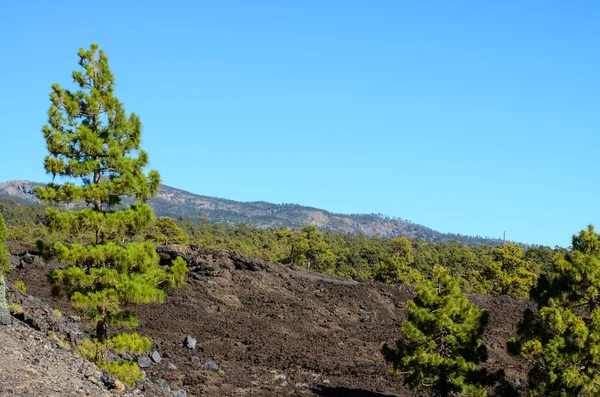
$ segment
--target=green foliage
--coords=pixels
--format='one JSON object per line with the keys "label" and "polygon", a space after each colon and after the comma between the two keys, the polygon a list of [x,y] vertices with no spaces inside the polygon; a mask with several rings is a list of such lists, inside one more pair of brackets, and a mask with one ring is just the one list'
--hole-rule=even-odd
{"label": "green foliage", "polygon": [[185,231],[176,223],[176,221],[170,218],[161,218],[150,227],[146,234],[146,239],[159,244],[174,244],[185,245],[189,244],[189,238]]}
{"label": "green foliage", "polygon": [[78,345],[78,354],[88,361],[96,364],[104,362],[105,358],[107,354],[107,345],[104,343],[100,343],[97,339],[91,340],[86,338],[82,343]]}
{"label": "green foliage", "polygon": [[23,280],[17,279],[14,283],[15,287],[23,293],[26,293],[26,286]]}
{"label": "green foliage", "polygon": [[7,228],[3,217],[0,213],[0,277],[7,273],[10,269],[11,265],[9,260],[8,249],[6,245],[6,240]]}
{"label": "green foliage", "polygon": [[290,231],[286,234],[283,230],[279,234],[288,239],[290,250],[290,254],[287,260],[289,263],[322,272],[328,272],[335,261],[334,257],[327,242],[325,241],[323,233],[318,230],[315,226],[307,225],[302,228],[298,231]]}
{"label": "green foliage", "polygon": [[593,226],[573,237],[572,249],[556,256],[549,277],[541,277],[531,295],[538,301],[538,312],[527,311],[519,326],[519,338],[509,344],[510,350],[515,350],[532,362],[533,367],[529,374],[529,395],[534,396],[596,396],[600,394],[600,310],[597,305],[600,294],[600,235],[595,232]]}
{"label": "green foliage", "polygon": [[114,348],[118,354],[129,352],[135,354],[147,353],[150,349],[150,341],[146,338],[142,338],[136,333],[131,335],[122,333],[110,338],[106,343],[102,343],[96,340],[85,339],[78,347],[79,354],[85,359],[97,365],[99,369],[106,370],[111,374],[130,386],[133,387],[137,381],[143,379],[143,375],[137,363],[131,361],[119,360],[107,362],[106,358],[109,348]]}
{"label": "green foliage", "polygon": [[403,324],[403,338],[398,341],[394,349],[386,344],[382,347],[382,353],[391,366],[392,372],[403,374],[407,385],[414,391],[428,390],[431,396],[485,396],[486,392],[484,386],[475,382],[475,364],[486,359],[486,350],[479,340],[486,322],[487,314],[469,302],[461,291],[456,277],[451,276],[447,270],[438,265],[434,267],[431,281],[427,281],[418,288],[415,299],[408,302],[409,318]]}
{"label": "green foliage", "polygon": [[[135,114],[127,114],[122,104],[114,95],[114,79],[104,52],[93,43],[88,50],[79,49],[79,64],[83,70],[73,72],[72,77],[78,87],[77,91],[68,90],[55,83],[50,94],[51,105],[48,112],[48,123],[42,128],[49,153],[44,162],[46,171],[51,174],[79,182],[52,183],[35,189],[36,195],[45,204],[80,203],[79,209],[67,211],[51,207],[47,208],[46,225],[49,232],[68,234],[70,243],[56,243],[43,251],[69,266],[52,271],[49,276],[56,290],[69,294],[73,305],[96,326],[96,337],[100,343],[105,343],[110,325],[133,327],[138,322],[129,309],[131,305],[163,301],[164,293],[161,283],[167,276],[151,243],[130,243],[137,234],[148,227],[154,220],[152,209],[142,202],[158,193],[160,178],[158,172],[152,170],[146,175],[143,170],[148,164],[148,155],[140,148],[141,136],[141,122]],[[129,208],[114,210],[126,195],[136,200]],[[74,236],[79,236],[80,243],[73,243]]]}
{"label": "green foliage", "polygon": [[27,204],[21,203],[9,198],[3,198],[0,195],[0,215],[2,215],[7,226],[11,228],[17,226],[26,226],[43,223],[46,215],[44,210],[40,205]]}
{"label": "green foliage", "polygon": [[400,236],[389,240],[388,247],[389,252],[376,268],[374,278],[376,280],[388,283],[398,283],[410,285],[418,285],[423,279],[423,275],[417,270],[411,267],[414,263],[413,251],[411,241],[405,237]]}
{"label": "green foliage", "polygon": [[125,352],[138,355],[144,353],[149,353],[151,346],[151,341],[146,337],[142,337],[136,333],[131,334],[125,333],[119,333],[114,336],[110,337],[107,342],[110,349],[114,350],[116,354],[121,354]]}
{"label": "green foliage", "polygon": [[178,257],[172,261],[172,266],[165,266],[166,276],[167,276],[166,283],[167,288],[180,288],[184,285],[185,277],[189,270],[186,261],[180,257]]}
{"label": "green foliage", "polygon": [[108,363],[106,363],[99,368],[105,369],[113,376],[119,379],[130,387],[134,387],[135,383],[140,380],[144,379],[144,374],[140,369],[137,363],[133,362],[125,361],[115,361]]}
{"label": "green foliage", "polygon": [[[434,265],[439,264],[458,277],[461,288],[466,292],[474,293],[524,295],[532,277],[551,268],[555,254],[565,253],[563,249],[537,246],[524,248],[507,244],[505,249],[482,245],[470,246],[457,242],[425,242],[417,239],[368,237],[364,235],[353,235],[317,230],[322,236],[326,254],[318,258],[319,265],[311,264],[312,270],[353,279],[372,280],[416,286],[424,279],[430,277]],[[122,245],[126,242],[142,242],[149,240],[155,243],[187,243],[209,248],[234,250],[242,254],[261,257],[270,261],[308,265],[303,251],[296,248],[306,248],[304,235],[309,237],[312,232],[304,233],[300,229],[274,228],[260,229],[241,223],[236,225],[212,224],[205,219],[194,223],[188,218],[174,219],[161,219],[142,230],[137,230],[116,221],[112,226],[97,222],[107,240]],[[51,229],[37,223],[32,228],[25,226],[12,226],[9,230],[10,237],[29,241],[42,240],[48,243],[59,241],[84,245],[95,242],[96,234],[89,225],[66,212],[57,211],[60,215],[53,217],[49,225],[72,224],[64,220],[75,218],[74,226],[65,232],[55,226]],[[163,288],[174,284],[170,277],[163,277],[159,283]],[[133,214],[144,211],[134,207],[127,212]],[[161,238],[161,227],[165,232]],[[165,268],[167,276],[170,266]],[[524,268],[526,272],[519,272]]]}
{"label": "green foliage", "polygon": [[[458,276],[461,288],[467,292],[494,294],[523,294],[532,277],[537,277],[538,269],[548,267],[547,260],[562,250],[545,247],[531,247],[524,251],[514,244],[521,251],[520,266],[515,267],[509,261],[502,269],[503,249],[486,246],[467,246],[457,242],[426,243],[420,240],[401,237],[386,239],[337,233],[329,231],[321,232],[323,237],[325,254],[316,261],[321,262],[317,267],[311,262],[311,268],[317,271],[355,279],[378,280],[389,283],[400,283],[415,286],[430,275],[435,264],[440,264],[452,274]],[[189,236],[192,244],[214,249],[231,249],[244,254],[262,257],[271,261],[307,266],[306,249],[306,238],[311,232],[283,228],[279,229],[257,229],[244,224],[233,225],[211,224],[206,221],[195,223],[186,218],[175,221]],[[491,281],[482,276],[485,270],[492,268],[495,260],[499,265],[506,282],[504,288],[493,288]],[[516,249],[508,248],[508,253]]]}
{"label": "green foliage", "polygon": [[538,276],[533,267],[532,263],[524,259],[524,254],[522,249],[517,245],[509,243],[496,247],[491,252],[492,258],[492,262],[486,265],[480,274],[481,280],[487,292],[500,295],[505,294],[517,297],[528,297],[530,289],[533,287]]}
{"label": "green foliage", "polygon": [[[175,260],[172,266],[164,269],[159,266],[159,258],[152,242],[133,242],[135,238],[154,223],[153,211],[143,202],[157,193],[160,180],[159,173],[153,170],[146,175],[144,169],[148,163],[148,155],[140,148],[141,136],[141,122],[135,114],[127,115],[122,105],[114,95],[114,79],[104,53],[94,43],[89,50],[79,49],[79,64],[83,70],[73,72],[73,79],[79,87],[78,91],[65,90],[57,84],[52,86],[48,124],[42,128],[49,153],[45,160],[45,170],[52,175],[78,180],[80,183],[66,182],[62,185],[53,183],[35,189],[36,195],[43,203],[53,205],[46,210],[45,227],[48,234],[65,237],[64,241],[48,245],[39,244],[40,251],[46,256],[55,258],[68,266],[49,272],[49,278],[54,285],[54,292],[68,294],[74,307],[96,327],[96,339],[86,339],[78,348],[81,355],[131,386],[144,376],[136,363],[127,361],[106,361],[108,350],[138,354],[149,351],[151,341],[136,334],[121,333],[109,335],[109,326],[132,327],[137,326],[137,318],[130,310],[132,305],[164,301],[164,288],[182,285],[187,269],[185,262]],[[127,196],[135,200],[128,208],[119,207],[122,198]],[[61,204],[70,204],[74,210],[59,209]],[[164,233],[172,229],[167,228],[158,229]]]}
{"label": "green foliage", "polygon": [[[15,314],[19,314],[23,313],[23,311],[20,305],[16,303],[12,303],[8,305],[8,308],[10,312]],[[1,283],[1,279],[0,281]]]}

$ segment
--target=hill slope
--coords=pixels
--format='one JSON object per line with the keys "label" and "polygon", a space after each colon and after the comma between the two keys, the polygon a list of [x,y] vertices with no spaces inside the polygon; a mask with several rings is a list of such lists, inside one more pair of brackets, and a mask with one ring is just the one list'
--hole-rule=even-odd
{"label": "hill slope", "polygon": [[[184,289],[171,291],[164,305],[155,304],[136,307],[140,322],[138,332],[151,338],[164,361],[145,369],[151,379],[164,379],[172,390],[183,388],[191,396],[323,396],[386,397],[415,395],[389,375],[379,349],[383,341],[391,342],[398,338],[402,321],[406,318],[406,301],[414,296],[412,289],[404,286],[391,286],[375,282],[359,282],[327,276],[222,250],[194,249],[172,246],[157,249],[164,263],[178,255],[185,257],[191,269]],[[514,335],[516,325],[529,302],[504,296],[471,295],[471,301],[490,311],[490,323],[483,337],[490,355],[485,367],[492,370],[504,369],[509,380],[523,392],[528,366],[525,360],[507,355],[504,342]],[[58,264],[46,263],[39,258],[23,263],[28,251],[25,245],[10,243],[13,265],[24,264],[9,274],[9,280],[22,279],[32,293],[49,305],[62,311],[66,316],[74,313],[68,300],[52,297],[45,273]],[[193,350],[182,346],[187,334],[194,337],[198,342]]]}
{"label": "hill slope", "polygon": [[[166,216],[174,218],[185,217],[197,220],[201,217],[206,217],[213,223],[225,223],[229,224],[244,223],[260,228],[273,227],[300,227],[310,224],[326,230],[351,234],[363,233],[368,236],[391,237],[398,235],[435,242],[455,240],[472,245],[484,244],[497,246],[502,240],[441,233],[424,226],[398,219],[391,219],[372,214],[356,215],[335,214],[324,210],[292,204],[275,204],[264,202],[242,202],[199,195],[182,190],[162,185],[158,196],[149,201],[157,216]],[[38,203],[33,193],[33,187],[41,184],[26,181],[11,181],[0,184],[0,197],[7,197],[23,203]]]}

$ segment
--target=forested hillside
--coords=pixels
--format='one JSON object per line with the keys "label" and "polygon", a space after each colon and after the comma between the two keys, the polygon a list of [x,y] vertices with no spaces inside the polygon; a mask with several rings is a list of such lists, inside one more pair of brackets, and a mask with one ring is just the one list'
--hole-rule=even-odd
{"label": "forested hillside", "polygon": [[[193,221],[186,217],[175,220],[165,216],[129,237],[130,241],[151,241],[158,244],[182,244],[217,249],[232,249],[242,254],[260,257],[273,262],[297,265],[319,272],[359,280],[374,280],[394,284],[417,285],[431,274],[435,264],[440,264],[461,278],[461,287],[466,291],[476,293],[505,294],[521,297],[526,297],[538,274],[548,269],[555,255],[565,249],[540,246],[522,246],[508,242],[494,246],[486,245],[468,245],[458,241],[445,241],[435,242],[401,236],[387,238],[322,230],[310,225],[297,228],[275,227],[256,228],[244,223],[232,225],[224,223],[214,224],[207,220]],[[35,204],[21,204],[11,200],[0,200],[0,214],[4,215],[8,227],[9,239],[32,242],[42,241],[48,244],[61,241],[79,243],[93,241],[93,235],[85,231],[76,235],[49,229],[44,208]]]}
{"label": "forested hillside", "polygon": [[[212,223],[221,223],[232,225],[243,223],[259,228],[278,227],[298,228],[307,225],[314,225],[320,229],[349,234],[363,234],[367,236],[392,237],[399,235],[411,238],[417,238],[432,242],[449,241],[457,241],[471,245],[498,245],[502,240],[490,238],[438,232],[427,227],[401,219],[393,219],[379,214],[335,214],[324,210],[302,206],[297,204],[275,204],[264,202],[242,202],[198,195],[164,185],[162,185],[156,197],[150,199],[149,203],[158,217],[187,218],[193,221],[205,219]],[[33,192],[33,188],[42,184],[25,181],[11,181],[0,184],[0,198],[12,199],[18,202],[35,204],[39,202]],[[124,204],[130,204],[126,199]]]}

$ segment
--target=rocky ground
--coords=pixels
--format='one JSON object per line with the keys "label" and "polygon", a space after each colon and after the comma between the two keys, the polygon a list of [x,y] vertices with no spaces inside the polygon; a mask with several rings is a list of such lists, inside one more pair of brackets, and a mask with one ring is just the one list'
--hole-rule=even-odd
{"label": "rocky ground", "polygon": [[[413,290],[402,286],[395,287],[373,282],[358,282],[325,276],[224,251],[173,246],[158,248],[165,263],[177,255],[183,256],[192,270],[185,287],[171,292],[165,304],[138,307],[140,326],[137,331],[150,337],[160,358],[158,363],[149,360],[145,369],[149,380],[134,390],[125,391],[131,394],[185,393],[189,396],[339,396],[370,397],[413,396],[400,381],[391,377],[379,351],[382,342],[392,342],[398,337],[401,323],[406,317],[405,302],[412,297]],[[53,332],[68,341],[81,339],[87,331],[78,322],[67,300],[52,297],[45,275],[56,263],[46,263],[36,256],[34,248],[25,244],[11,242],[11,260],[16,267],[9,275],[9,280],[23,279],[32,298],[12,290],[10,299],[20,302],[35,301],[48,309],[31,309],[22,319],[41,331],[36,331],[17,320],[19,326],[9,331],[0,331],[0,338],[11,338],[14,347],[19,341],[36,340],[30,333],[41,338],[35,350],[42,360],[49,354],[69,354],[72,360],[81,360],[53,344],[46,350],[47,335]],[[503,369],[510,381],[522,391],[527,371],[527,362],[507,355],[504,344],[514,333],[516,324],[528,302],[506,297],[472,296],[471,300],[490,311],[490,323],[484,338],[489,350],[489,359],[485,366],[491,370]],[[81,395],[100,395],[119,392],[106,389],[97,370],[89,381],[90,372],[77,370],[78,364],[67,364],[72,382],[56,381],[65,388],[55,393],[50,385],[44,395]],[[19,348],[8,348],[7,354],[24,355],[23,359],[15,360],[15,366],[24,372],[33,365]],[[52,325],[54,308],[62,312],[62,324]],[[12,377],[0,363],[0,385]],[[41,366],[37,369],[40,379],[54,377]],[[57,356],[45,365],[49,368],[64,358]],[[0,350],[6,350],[0,339]]]}
{"label": "rocky ground", "polygon": [[158,384],[147,382],[140,384],[140,388],[132,389],[103,372],[73,352],[75,346],[71,342],[83,335],[79,328],[78,321],[72,318],[66,318],[36,298],[22,294],[14,288],[9,293],[9,301],[14,302],[11,311],[14,317],[10,325],[0,325],[0,396],[46,396],[51,397],[74,396],[159,396],[166,395]]}

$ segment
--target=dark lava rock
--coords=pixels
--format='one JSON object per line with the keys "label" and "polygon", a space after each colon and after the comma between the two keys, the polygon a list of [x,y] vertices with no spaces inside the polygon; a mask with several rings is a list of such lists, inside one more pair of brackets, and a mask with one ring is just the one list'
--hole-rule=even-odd
{"label": "dark lava rock", "polygon": [[115,378],[110,375],[106,370],[104,370],[100,379],[108,389],[115,389],[116,387]]}
{"label": "dark lava rock", "polygon": [[30,254],[31,253],[27,253],[22,256],[21,256],[18,264],[16,267],[17,269],[21,269],[25,268],[30,265],[34,264],[35,260],[36,257]]}

